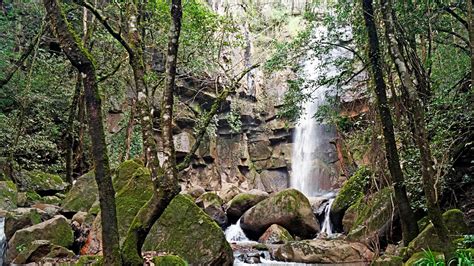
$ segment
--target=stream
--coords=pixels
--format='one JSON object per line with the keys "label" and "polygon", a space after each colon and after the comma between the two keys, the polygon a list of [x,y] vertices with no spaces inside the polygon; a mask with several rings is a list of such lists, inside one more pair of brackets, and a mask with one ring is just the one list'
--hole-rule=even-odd
{"label": "stream", "polygon": [[4,217],[0,217],[0,266],[2,266],[5,254],[6,248],[7,243],[6,242],[5,227],[4,229],[5,223],[5,219]]}

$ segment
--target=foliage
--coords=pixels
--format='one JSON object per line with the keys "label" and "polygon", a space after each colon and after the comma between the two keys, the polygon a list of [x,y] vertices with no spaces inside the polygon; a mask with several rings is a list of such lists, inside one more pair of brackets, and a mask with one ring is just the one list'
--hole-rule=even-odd
{"label": "foliage", "polygon": [[231,108],[230,112],[226,115],[226,119],[228,124],[229,124],[232,133],[240,133],[242,128],[242,123],[240,114],[238,109],[232,108]]}
{"label": "foliage", "polygon": [[424,257],[416,261],[415,264],[417,266],[444,266],[445,264],[445,262],[441,259],[437,258],[429,248],[428,250],[424,250]]}

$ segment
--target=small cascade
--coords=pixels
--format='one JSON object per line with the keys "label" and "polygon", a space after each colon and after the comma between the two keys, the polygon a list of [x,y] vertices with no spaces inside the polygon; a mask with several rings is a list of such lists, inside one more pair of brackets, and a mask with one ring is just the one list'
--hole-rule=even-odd
{"label": "small cascade", "polygon": [[5,254],[7,244],[6,242],[5,227],[4,229],[5,223],[5,219],[4,217],[0,217],[0,266],[3,265],[4,261],[3,261]]}
{"label": "small cascade", "polygon": [[240,226],[240,218],[236,223],[231,225],[226,229],[224,233],[227,241],[230,243],[235,242],[250,242],[250,241],[245,234]]}
{"label": "small cascade", "polygon": [[325,207],[324,212],[324,219],[321,230],[321,233],[326,234],[324,235],[329,236],[333,235],[333,230],[332,225],[330,219],[330,213],[332,205],[334,201],[334,198],[331,198]]}

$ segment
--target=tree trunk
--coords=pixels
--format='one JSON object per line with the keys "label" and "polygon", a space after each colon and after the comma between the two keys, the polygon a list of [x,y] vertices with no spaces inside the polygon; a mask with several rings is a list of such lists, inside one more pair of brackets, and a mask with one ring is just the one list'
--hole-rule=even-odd
{"label": "tree trunk", "polygon": [[115,200],[115,192],[112,183],[111,173],[109,163],[106,147],[105,136],[103,125],[101,101],[97,84],[95,69],[92,57],[84,47],[82,42],[72,30],[65,16],[62,12],[57,0],[43,0],[46,9],[48,18],[64,52],[73,66],[77,68],[83,79],[83,83],[86,101],[86,106],[89,118],[88,121],[95,167],[95,177],[99,190],[99,197],[101,213],[104,261],[104,265],[121,265],[118,228],[117,224]]}
{"label": "tree trunk", "polygon": [[368,34],[369,46],[369,55],[372,66],[372,72],[375,83],[375,91],[377,102],[377,107],[382,125],[387,161],[394,189],[396,203],[400,216],[404,244],[407,245],[418,233],[418,227],[408,200],[403,174],[400,165],[399,157],[396,145],[392,118],[386,93],[386,85],[383,76],[383,72],[381,63],[379,43],[376,26],[374,19],[374,13],[372,0],[362,0],[364,17],[365,22]]}
{"label": "tree trunk", "polygon": [[[403,86],[407,91],[408,101],[405,106],[410,106],[411,114],[407,117],[414,120],[409,122],[413,128],[412,133],[416,144],[420,152],[423,186],[427,204],[428,216],[433,224],[436,232],[440,241],[444,243],[448,253],[452,245],[449,239],[449,234],[442,218],[442,214],[438,202],[438,185],[435,176],[434,165],[428,140],[425,123],[424,110],[422,103],[422,99],[423,95],[419,95],[426,89],[418,89],[410,74],[406,63],[403,59],[399,50],[399,45],[395,36],[395,30],[392,4],[392,0],[381,0],[382,9],[388,44],[391,56],[396,67],[398,74]],[[417,82],[422,86],[429,83],[426,79],[422,82]]]}
{"label": "tree trunk", "polygon": [[74,120],[81,92],[82,82],[81,75],[82,74],[78,73],[76,83],[75,90],[70,108],[69,114],[66,131],[66,146],[65,144],[66,150],[66,179],[70,184],[72,186],[74,180],[73,177],[74,162],[73,158],[74,140]]}
{"label": "tree trunk", "polygon": [[[176,72],[176,67],[178,52],[182,13],[181,0],[172,0],[171,7],[172,22],[170,30],[166,68],[166,86],[163,94],[162,115],[161,123],[162,131],[164,160],[162,168],[152,162],[152,178],[154,186],[154,192],[151,199],[141,208],[135,217],[128,232],[122,248],[123,259],[125,265],[142,265],[141,250],[144,241],[149,231],[155,222],[161,215],[169,203],[179,192],[180,188],[178,182],[172,130],[174,95]],[[141,96],[145,97],[146,94]]]}
{"label": "tree trunk", "polygon": [[128,160],[130,159],[130,155],[131,141],[133,136],[133,132],[135,121],[135,117],[136,103],[135,99],[133,99],[130,108],[130,114],[129,121],[128,121],[126,134],[125,141],[125,147],[124,154],[122,159],[124,160]]}
{"label": "tree trunk", "polygon": [[471,89],[474,89],[474,12],[473,8],[474,4],[474,0],[467,0],[468,23],[469,29],[469,38],[470,46],[471,66]]}

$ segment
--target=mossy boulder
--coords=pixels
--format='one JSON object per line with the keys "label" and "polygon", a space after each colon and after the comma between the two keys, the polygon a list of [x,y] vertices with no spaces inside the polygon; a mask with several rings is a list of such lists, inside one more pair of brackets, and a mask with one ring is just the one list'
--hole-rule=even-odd
{"label": "mossy boulder", "polygon": [[47,240],[34,240],[31,244],[27,246],[23,249],[21,251],[16,257],[13,262],[13,264],[17,264],[36,263],[42,262],[48,259],[71,258],[75,256],[73,252],[64,247],[56,245],[51,244],[51,242]]}
{"label": "mossy boulder", "polygon": [[[358,202],[352,208],[355,213],[352,224],[352,227],[347,236],[348,240],[359,241],[366,243],[370,243],[378,240],[380,231],[387,223],[391,223],[393,214],[393,210],[391,198],[393,197],[393,193],[391,187],[387,187],[365,198],[360,198]],[[353,212],[348,212],[349,214]]]}
{"label": "mossy boulder", "polygon": [[371,172],[365,167],[361,167],[346,181],[340,190],[335,199],[331,207],[331,220],[337,227],[341,227],[341,221],[343,218],[345,211],[352,205],[359,201],[366,193],[367,188],[369,184]]}
{"label": "mossy boulder", "polygon": [[282,244],[294,240],[290,233],[283,227],[276,224],[272,224],[259,239],[259,242],[267,244]]}
{"label": "mossy boulder", "polygon": [[7,240],[11,238],[14,233],[21,229],[37,224],[42,222],[42,216],[40,213],[40,211],[34,208],[18,208],[5,214],[5,219],[4,230]]}
{"label": "mossy boulder", "polygon": [[17,207],[17,193],[18,193],[17,189],[15,185],[12,181],[0,181],[0,209],[5,210],[9,210],[13,209]]}
{"label": "mossy boulder", "polygon": [[226,240],[223,232],[217,224],[202,210],[194,203],[191,197],[180,194],[174,198],[154,225],[146,239],[143,248],[144,251],[152,251],[164,252],[178,255],[192,265],[232,265],[233,261],[233,255],[232,250],[229,244]]}
{"label": "mossy boulder", "polygon": [[98,197],[98,191],[97,184],[95,180],[95,176],[94,171],[91,171],[78,178],[72,187],[68,192],[65,199],[61,203],[62,210],[68,212],[77,212],[82,211],[87,212],[92,206]]}
{"label": "mossy boulder", "polygon": [[[420,260],[426,257],[426,256],[425,252],[418,252],[416,253],[415,253],[406,261],[404,265],[408,266],[417,265],[416,263]],[[434,257],[436,258],[436,260],[444,262],[444,254],[440,252],[432,252]],[[432,265],[430,264],[425,264],[428,265]]]}
{"label": "mossy boulder", "polygon": [[195,203],[207,213],[217,224],[223,228],[228,225],[228,219],[226,214],[222,206],[224,201],[215,193],[211,192],[207,192],[203,194],[197,199],[196,199]]}
{"label": "mossy boulder", "polygon": [[[425,250],[429,249],[435,251],[443,251],[445,248],[441,241],[440,242],[431,222],[420,233],[417,237],[410,242],[408,246],[410,252],[420,252],[424,249]],[[443,219],[453,241],[460,236],[468,233],[468,228],[464,218],[463,212],[458,209],[452,209],[443,213]]]}
{"label": "mossy boulder", "polygon": [[38,192],[40,195],[44,195],[44,193],[53,194],[56,192],[60,192],[64,191],[68,187],[68,183],[67,183],[58,175],[47,173],[40,171],[23,171],[17,178],[19,184],[20,190],[25,191],[33,191]]}
{"label": "mossy boulder", "polygon": [[141,161],[137,160],[127,160],[122,163],[118,166],[116,170],[116,174],[113,179],[113,185],[116,191],[118,191],[125,186],[128,182],[131,176],[134,174],[136,170],[144,167],[143,163]]}
{"label": "mossy boulder", "polygon": [[234,223],[249,209],[254,206],[261,201],[268,198],[268,193],[255,189],[248,192],[241,193],[237,195],[230,201],[225,205],[225,210],[229,219],[229,222]]}
{"label": "mossy boulder", "polygon": [[73,243],[74,240],[73,231],[67,220],[64,216],[58,215],[51,219],[43,222],[17,231],[9,241],[8,244],[9,248],[6,257],[8,262],[12,262],[19,254],[23,250],[27,249],[36,240],[48,240],[51,244],[69,248]]}
{"label": "mossy boulder", "polygon": [[155,266],[187,266],[188,264],[183,259],[178,256],[172,255],[164,255],[162,256],[157,256],[152,259],[154,260],[152,260]]}
{"label": "mossy boulder", "polygon": [[[117,172],[117,176],[114,180],[114,187],[116,190],[115,200],[120,241],[124,240],[127,232],[134,218],[142,206],[151,198],[153,191],[153,186],[149,170],[145,167],[134,161],[126,161],[120,165]],[[98,214],[93,223],[92,228],[89,234],[86,246],[81,249],[82,254],[95,254],[101,250],[101,231],[100,226],[101,222]],[[96,208],[96,211],[92,210],[92,212],[99,212],[99,206],[97,201],[91,208]]]}
{"label": "mossy boulder", "polygon": [[292,234],[304,238],[313,238],[320,230],[319,225],[314,215],[309,201],[302,193],[294,189],[286,189],[267,198],[245,212],[240,221],[241,227],[248,236],[254,239],[258,239],[265,231],[269,227],[273,224],[277,224],[287,229]]}

